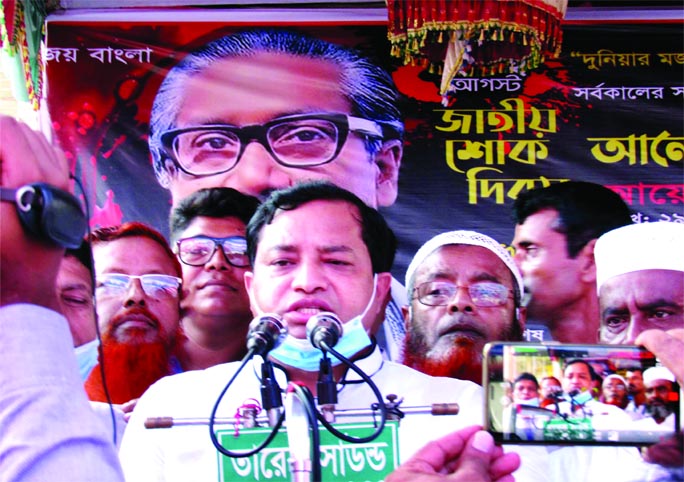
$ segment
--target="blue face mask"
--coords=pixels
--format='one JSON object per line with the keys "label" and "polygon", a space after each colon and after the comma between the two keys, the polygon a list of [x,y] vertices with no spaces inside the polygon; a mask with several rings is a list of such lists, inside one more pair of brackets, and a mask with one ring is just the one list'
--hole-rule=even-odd
{"label": "blue face mask", "polygon": [[532,399],[523,400],[521,399],[516,399],[515,398],[514,403],[519,404],[530,406],[538,407],[540,406],[540,402],[538,398],[534,398]]}
{"label": "blue face mask", "polygon": [[[300,339],[287,335],[282,344],[270,352],[270,356],[278,362],[304,371],[315,372],[319,371],[320,361],[323,357],[323,352],[312,345],[308,338]],[[360,315],[343,325],[343,335],[333,348],[348,359],[372,343],[361,321],[362,316]],[[333,355],[329,355],[332,365],[337,366],[342,362]]]}
{"label": "blue face mask", "polygon": [[[287,335],[282,344],[270,352],[270,356],[277,362],[302,370],[312,372],[319,371],[320,361],[323,357],[323,352],[312,345],[308,338],[300,339]],[[375,276],[372,295],[363,312],[343,325],[342,335],[334,347],[336,351],[345,357],[350,358],[365,348],[371,345],[371,341],[362,321],[373,303],[375,298],[377,276]],[[333,366],[338,366],[341,362],[332,353],[329,357]]]}
{"label": "blue face mask", "polygon": [[83,381],[85,381],[94,367],[98,364],[99,346],[99,341],[97,338],[89,342],[85,343],[79,346],[74,348],[74,350],[77,360],[80,375]]}

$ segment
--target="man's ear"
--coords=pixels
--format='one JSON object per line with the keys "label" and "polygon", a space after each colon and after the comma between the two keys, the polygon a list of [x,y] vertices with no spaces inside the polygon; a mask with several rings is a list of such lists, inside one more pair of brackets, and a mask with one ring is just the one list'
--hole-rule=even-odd
{"label": "man's ear", "polygon": [[170,189],[171,180],[177,175],[177,170],[176,165],[161,152],[157,152],[156,156],[159,160],[153,163],[155,174],[160,185],[166,189]]}
{"label": "man's ear", "polygon": [[245,271],[244,276],[244,282],[249,299],[250,303],[250,308],[254,317],[258,316],[259,314],[257,307],[257,304],[254,299],[252,289],[253,276],[253,272],[249,271]]}
{"label": "man's ear", "polygon": [[411,306],[409,305],[405,305],[400,308],[403,316],[405,329],[408,331],[409,326],[410,324],[411,310]]}
{"label": "man's ear", "polygon": [[522,306],[516,308],[516,316],[519,324],[521,335],[524,333],[526,325],[527,317],[527,308]]}
{"label": "man's ear", "polygon": [[376,292],[376,302],[382,302],[381,309],[384,314],[384,311],[391,298],[391,294],[392,274],[388,272],[381,273],[377,273]]}
{"label": "man's ear", "polygon": [[403,146],[401,140],[393,139],[394,140],[385,141],[378,152],[375,157],[375,162],[378,167],[376,178],[376,200],[378,206],[390,206],[395,202],[398,192],[398,180],[402,156],[403,156]]}
{"label": "man's ear", "polygon": [[594,253],[594,249],[597,239],[592,239],[581,249],[577,256],[578,261],[580,262],[579,266],[580,272],[580,278],[584,283],[593,284],[595,285],[596,281],[596,269]]}

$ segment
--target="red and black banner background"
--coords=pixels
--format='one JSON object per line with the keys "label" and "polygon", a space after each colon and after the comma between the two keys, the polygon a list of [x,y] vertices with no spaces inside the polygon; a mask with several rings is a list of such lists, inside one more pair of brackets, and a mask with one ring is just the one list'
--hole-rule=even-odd
{"label": "red and black banner background", "polygon": [[[294,28],[340,44],[356,47],[390,71],[401,93],[406,135],[397,203],[382,210],[400,240],[394,275],[401,279],[414,252],[430,237],[445,230],[466,229],[480,231],[508,244],[512,238],[511,204],[519,192],[568,179],[599,182],[618,192],[632,208],[635,222],[684,222],[684,39],[681,24],[565,25],[561,58],[547,61],[541,68],[524,77],[515,74],[479,79],[462,79],[446,107],[438,93],[439,80],[416,67],[402,66],[389,56],[386,25],[300,25]],[[168,69],[188,50],[246,26],[178,21],[157,23],[48,22],[47,100],[56,140],[68,154],[74,171],[84,183],[92,227],[136,220],[147,222],[166,234],[170,195],[156,182],[147,146],[149,113],[156,90]]]}

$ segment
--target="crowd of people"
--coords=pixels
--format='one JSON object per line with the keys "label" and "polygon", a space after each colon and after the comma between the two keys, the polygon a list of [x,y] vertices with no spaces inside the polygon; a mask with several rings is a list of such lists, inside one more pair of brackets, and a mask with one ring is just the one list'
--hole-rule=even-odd
{"label": "crowd of people", "polygon": [[[279,387],[293,381],[319,395],[321,350],[308,340],[307,323],[319,314],[334,313],[343,326],[334,347],[372,380],[383,396],[399,396],[404,407],[458,404],[459,414],[444,419],[423,413],[405,415],[398,430],[398,466],[385,478],[389,481],[605,480],[664,480],[683,476],[681,432],[641,452],[634,447],[498,446],[482,427],[484,411],[483,348],[487,342],[554,341],[564,343],[641,344],[656,354],[664,366],[604,374],[597,387],[595,369],[584,359],[571,360],[560,373],[515,373],[510,381],[513,402],[540,406],[560,392],[589,395],[584,405],[618,423],[674,427],[674,402],[684,377],[681,355],[684,348],[684,225],[673,223],[632,224],[628,208],[616,193],[598,184],[572,181],[522,193],[515,203],[515,256],[488,235],[463,229],[437,234],[414,254],[403,285],[391,276],[397,240],[377,207],[392,205],[397,198],[403,127],[396,103],[398,95],[387,73],[350,49],[284,31],[263,30],[226,36],[189,54],[169,72],[154,101],[149,142],[158,181],[171,191],[170,242],[151,227],[137,221],[95,229],[80,248],[67,249],[42,231],[31,230],[17,211],[24,200],[13,196],[20,187],[40,182],[68,191],[69,173],[65,157],[39,134],[9,117],[0,117],[0,158],[2,169],[2,266],[0,354],[7,369],[0,372],[0,480],[216,480],[223,466],[204,424],[152,431],[145,426],[149,417],[207,418],[229,379],[235,382],[217,410],[218,417],[233,417],[248,400],[259,400],[266,373],[261,367],[241,371],[250,322],[263,315],[275,316],[288,326],[288,334],[265,358],[276,363]],[[369,408],[377,399],[362,375],[333,359],[330,374],[339,411]],[[263,72],[279,79],[263,94]]]}

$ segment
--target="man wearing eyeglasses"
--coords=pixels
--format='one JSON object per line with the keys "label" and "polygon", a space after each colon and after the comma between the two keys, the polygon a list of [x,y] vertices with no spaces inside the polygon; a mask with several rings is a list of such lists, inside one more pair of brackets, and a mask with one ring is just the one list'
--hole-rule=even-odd
{"label": "man wearing eyeglasses", "polygon": [[353,192],[371,207],[392,205],[395,201],[402,146],[403,125],[396,104],[398,93],[388,73],[349,49],[321,40],[282,30],[255,30],[222,37],[190,53],[168,73],[155,98],[151,115],[149,144],[159,182],[171,191],[174,205],[194,191],[204,187],[226,186],[263,199],[272,190],[290,186],[299,180],[318,179],[327,180]]}
{"label": "man wearing eyeglasses", "polygon": [[453,231],[439,234],[423,245],[418,251],[407,269],[406,284],[410,297],[410,304],[403,309],[407,326],[404,363],[430,375],[454,377],[482,384],[482,351],[485,343],[492,341],[520,341],[525,321],[525,310],[519,306],[523,291],[522,278],[511,257],[500,244],[488,236],[470,231]]}
{"label": "man wearing eyeglasses", "polygon": [[[112,227],[97,229],[92,236],[92,246],[96,277],[96,309],[102,336],[102,347],[100,366],[95,367],[86,382],[85,387],[90,399],[96,401],[107,401],[107,390],[113,403],[124,403],[137,398],[155,381],[173,372],[170,355],[179,320],[179,296],[181,280],[181,270],[178,262],[163,236],[153,229],[141,223],[134,222]],[[104,367],[104,381],[101,375]]]}
{"label": "man wearing eyeglasses", "polygon": [[[302,180],[325,180],[351,191],[373,208],[392,205],[397,198],[399,170],[403,151],[402,140],[404,127],[397,105],[398,93],[388,73],[354,51],[323,40],[284,30],[251,30],[219,38],[188,54],[168,72],[155,97],[150,120],[149,145],[157,180],[170,191],[174,206],[197,189],[211,187],[230,187],[263,200],[274,190],[291,186]],[[378,340],[387,358],[400,362],[404,331],[400,308],[406,302],[404,289],[395,280],[384,327],[378,334]]]}
{"label": "man wearing eyeglasses", "polygon": [[245,228],[259,203],[257,199],[230,188],[208,188],[197,191],[186,198],[172,211],[170,219],[171,244],[182,266],[183,287],[181,299],[181,320],[176,342],[175,354],[183,371],[202,369],[221,363],[240,360],[246,352],[245,340],[249,323],[252,317],[243,278],[250,265],[246,250]]}

